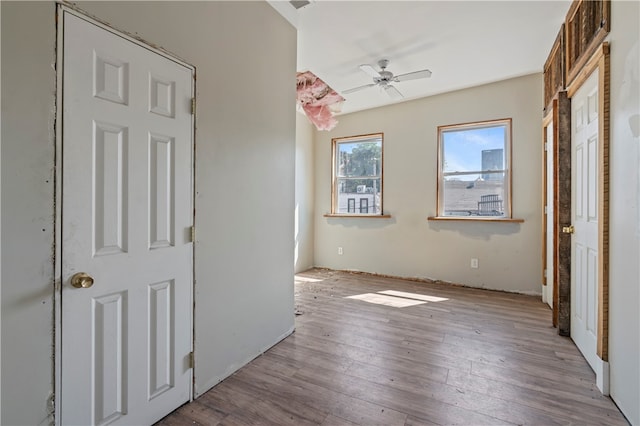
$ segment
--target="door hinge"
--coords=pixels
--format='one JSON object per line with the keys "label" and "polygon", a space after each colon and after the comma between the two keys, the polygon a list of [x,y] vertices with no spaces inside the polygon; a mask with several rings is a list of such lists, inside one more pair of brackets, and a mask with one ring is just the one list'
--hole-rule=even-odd
{"label": "door hinge", "polygon": [[194,357],[194,353],[193,351],[189,353],[189,368],[193,369],[195,365]]}
{"label": "door hinge", "polygon": [[545,142],[544,145],[544,151],[548,151],[548,143]]}
{"label": "door hinge", "polygon": [[191,114],[194,115],[195,115],[196,109],[196,101],[195,97],[191,99]]}
{"label": "door hinge", "polygon": [[547,269],[545,269],[544,268],[543,273],[544,278],[547,278]]}
{"label": "door hinge", "polygon": [[548,206],[545,205],[544,208],[544,214],[548,214]]}
{"label": "door hinge", "polygon": [[195,243],[195,226],[191,226],[190,232],[191,242],[194,243]]}

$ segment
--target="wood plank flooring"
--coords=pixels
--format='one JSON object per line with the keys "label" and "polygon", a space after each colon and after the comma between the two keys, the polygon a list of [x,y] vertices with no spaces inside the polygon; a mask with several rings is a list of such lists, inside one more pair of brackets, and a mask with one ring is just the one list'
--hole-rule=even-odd
{"label": "wood plank flooring", "polygon": [[[597,390],[593,372],[570,339],[559,336],[551,324],[551,311],[539,298],[435,283],[418,282],[363,274],[314,269],[296,276],[296,332],[193,402],[185,405],[160,421],[157,425],[400,425],[411,426],[434,425],[490,425],[513,424],[547,425],[628,424],[612,401]],[[347,297],[369,293],[387,303],[416,301],[427,296],[427,303],[398,308]],[[407,297],[381,295],[386,289],[414,294]]]}

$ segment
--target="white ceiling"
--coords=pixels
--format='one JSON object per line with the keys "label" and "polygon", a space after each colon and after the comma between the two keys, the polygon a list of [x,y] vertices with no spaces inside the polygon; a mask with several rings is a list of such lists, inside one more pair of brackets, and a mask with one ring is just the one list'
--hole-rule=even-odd
{"label": "white ceiling", "polygon": [[[298,71],[311,71],[340,93],[344,90],[371,83],[371,78],[359,69],[359,65],[367,63],[378,69],[377,61],[382,58],[391,60],[387,70],[397,75],[427,68],[433,72],[432,78],[393,83],[404,96],[403,101],[424,97],[542,71],[542,68],[570,5],[571,0],[535,1],[349,1],[313,0],[309,5],[297,10],[287,1],[275,1],[268,2],[298,29]],[[373,87],[347,95],[341,113],[352,112],[394,103],[379,87]]]}

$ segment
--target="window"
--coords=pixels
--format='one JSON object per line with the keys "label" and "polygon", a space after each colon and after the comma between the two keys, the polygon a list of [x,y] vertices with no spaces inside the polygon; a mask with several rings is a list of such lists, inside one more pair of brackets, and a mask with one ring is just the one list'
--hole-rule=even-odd
{"label": "window", "polygon": [[332,156],[333,160],[332,175],[332,206],[331,213],[337,215],[350,215],[361,216],[382,215],[382,147],[383,135],[379,133],[369,135],[332,139]]}
{"label": "window", "polygon": [[438,127],[438,168],[439,174],[437,208],[438,217],[492,218],[511,218],[511,193],[510,189],[511,177],[511,157],[510,153],[511,143],[511,119],[498,120],[445,126]]}

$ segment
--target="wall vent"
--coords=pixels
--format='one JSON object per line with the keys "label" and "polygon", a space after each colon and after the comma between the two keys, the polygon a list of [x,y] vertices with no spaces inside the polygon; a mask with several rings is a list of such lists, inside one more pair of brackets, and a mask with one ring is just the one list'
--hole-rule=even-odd
{"label": "wall vent", "polygon": [[304,7],[310,4],[312,2],[308,0],[293,0],[288,2],[296,9],[299,9]]}

